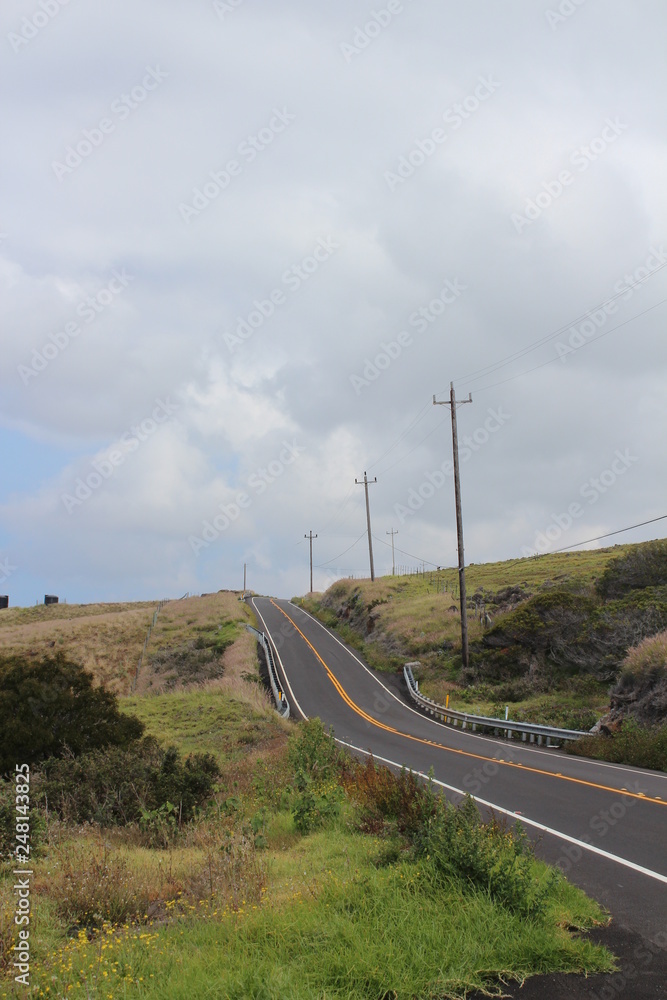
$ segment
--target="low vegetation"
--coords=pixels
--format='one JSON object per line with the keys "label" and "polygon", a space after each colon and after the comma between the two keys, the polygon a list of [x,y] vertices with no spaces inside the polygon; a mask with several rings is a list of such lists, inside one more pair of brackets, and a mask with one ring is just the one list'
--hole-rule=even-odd
{"label": "low vegetation", "polygon": [[[244,753],[229,731],[230,756],[218,755],[216,780],[196,810],[166,815],[161,838],[151,838],[141,819],[113,817],[82,826],[50,813],[40,855],[34,862],[34,943],[31,989],[17,991],[10,977],[0,981],[0,996],[184,998],[216,994],[234,998],[276,998],[461,997],[473,988],[499,995],[499,982],[547,971],[610,971],[615,965],[610,955],[580,932],[607,921],[604,913],[560,874],[536,860],[523,834],[496,823],[483,824],[471,800],[454,809],[410,773],[394,774],[371,759],[361,762],[342,753],[317,720],[293,728],[289,736],[276,716],[275,728],[265,734],[271,745]],[[6,905],[11,904],[11,880],[5,864],[0,890]],[[110,764],[105,779],[109,786],[123,779]],[[9,955],[11,928],[4,931],[5,963]]]}

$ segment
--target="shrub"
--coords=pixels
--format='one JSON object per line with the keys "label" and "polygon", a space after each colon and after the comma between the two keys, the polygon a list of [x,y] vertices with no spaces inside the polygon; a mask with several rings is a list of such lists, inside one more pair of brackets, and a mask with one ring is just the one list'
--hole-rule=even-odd
{"label": "shrub", "polygon": [[570,742],[566,746],[566,751],[571,754],[617,763],[621,763],[654,770],[667,771],[667,725],[659,727],[641,727],[633,720],[628,720],[623,725],[621,730],[608,736],[603,734],[583,737],[579,740]]}
{"label": "shrub", "polygon": [[297,787],[302,789],[312,781],[315,785],[326,781],[339,772],[343,757],[334,740],[332,729],[327,734],[320,719],[316,717],[301,724],[297,732],[291,735],[288,742],[288,763]]}
{"label": "shrub", "polygon": [[303,835],[321,827],[339,815],[342,792],[339,786],[332,784],[315,788],[309,781],[297,794],[294,801],[292,813],[296,829]]}
{"label": "shrub", "polygon": [[[105,827],[143,821],[145,828],[160,838],[159,834],[172,812],[165,813],[168,802],[176,810],[175,818],[179,826],[192,818],[196,810],[211,794],[219,771],[215,759],[209,754],[194,754],[183,761],[175,747],[164,750],[152,737],[145,737],[126,749],[116,747],[92,752],[73,759],[50,759],[44,763],[41,777],[36,786],[40,802],[56,812],[61,818],[71,822],[95,822]],[[153,825],[145,813],[155,813]]]}
{"label": "shrub", "polygon": [[445,802],[417,840],[417,852],[430,858],[442,879],[459,881],[470,889],[486,892],[498,903],[524,918],[539,918],[545,912],[547,900],[555,883],[561,876],[554,870],[547,879],[540,880],[530,845],[518,824],[514,831],[495,821],[484,825],[474,802],[469,796],[460,807],[456,808]]}
{"label": "shrub", "polygon": [[411,772],[404,769],[397,775],[386,767],[377,765],[370,756],[365,763],[353,762],[348,766],[343,777],[343,785],[349,797],[362,808],[361,827],[369,832],[380,832],[386,819],[395,820],[398,831],[409,835],[417,833],[436,812],[436,800],[432,789]]}
{"label": "shrub", "polygon": [[646,674],[653,671],[667,671],[667,629],[645,640],[630,649],[624,663],[624,669],[633,674],[638,675]]}
{"label": "shrub", "polygon": [[637,722],[644,725],[655,725],[667,722],[667,630],[653,637],[648,638],[630,650],[623,663],[623,670],[616,684],[611,691],[611,706],[613,711],[620,711],[629,715]]}
{"label": "shrub", "polygon": [[110,746],[126,746],[143,733],[143,724],[137,719],[118,711],[116,696],[102,687],[93,688],[93,677],[78,664],[68,661],[60,655],[35,663],[16,657],[0,657],[0,775],[10,772],[16,763],[33,764],[46,758],[62,756],[68,750],[75,755],[98,748]]}
{"label": "shrub", "polygon": [[101,927],[104,923],[117,924],[141,918],[147,911],[150,902],[148,890],[128,867],[127,859],[119,856],[111,856],[105,851],[99,856],[83,856],[69,852],[63,855],[60,875],[53,881],[50,891],[55,901],[57,913],[70,927]]}
{"label": "shrub", "polygon": [[510,648],[518,660],[522,650],[566,668],[586,671],[608,682],[615,677],[629,648],[647,637],[654,635],[667,627],[667,587],[648,587],[640,590],[634,590],[620,598],[603,604],[584,595],[556,589],[538,595],[501,617],[483,637],[484,645],[493,649]]}
{"label": "shrub", "polygon": [[597,593],[605,599],[621,597],[634,590],[649,587],[658,587],[667,585],[667,540],[656,540],[637,545],[626,554],[615,559],[610,562],[596,584]]}

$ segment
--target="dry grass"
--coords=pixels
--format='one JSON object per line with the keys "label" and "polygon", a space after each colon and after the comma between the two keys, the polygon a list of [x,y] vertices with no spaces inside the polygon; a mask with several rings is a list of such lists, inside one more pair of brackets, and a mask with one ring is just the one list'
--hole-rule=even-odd
{"label": "dry grass", "polygon": [[[37,658],[61,653],[91,672],[96,682],[121,695],[129,693],[147,633],[158,602],[129,603],[70,605],[65,604],[8,609],[0,613],[0,654]],[[162,690],[158,676],[154,687],[151,681],[150,659],[154,653],[192,641],[204,632],[215,630],[221,622],[251,620],[251,613],[234,592],[222,592],[170,602],[161,609],[156,626],[152,631],[139,679],[139,691]],[[245,656],[249,673],[256,669],[256,658],[250,654],[245,639],[240,652],[229,650],[220,667],[234,672],[237,660]]]}
{"label": "dry grass", "polygon": [[[117,605],[62,605],[29,609],[14,609],[0,615],[0,654],[14,654],[28,658],[40,658],[60,653],[81,664],[92,673],[97,682],[120,694],[128,691],[156,605],[142,602],[137,604]],[[35,611],[34,615],[24,614]]]}

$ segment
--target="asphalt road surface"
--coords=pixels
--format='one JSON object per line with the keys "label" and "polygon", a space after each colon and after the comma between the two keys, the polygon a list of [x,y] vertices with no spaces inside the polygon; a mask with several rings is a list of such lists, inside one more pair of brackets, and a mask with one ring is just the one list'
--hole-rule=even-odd
{"label": "asphalt road surface", "polygon": [[[641,991],[637,978],[628,983],[628,992],[612,992],[609,996],[667,996],[667,774],[568,756],[560,750],[528,746],[454,729],[431,719],[409,703],[406,689],[393,677],[371,671],[348,646],[308,614],[285,600],[253,598],[252,603],[265,633],[271,638],[293,718],[319,716],[326,726],[332,726],[337,740],[358,752],[372,752],[377,761],[432,775],[451,801],[458,802],[466,792],[474,796],[483,811],[489,808],[521,821],[542,859],[559,866],[569,879],[599,901],[612,914],[615,932],[633,941],[634,967],[644,982],[653,981],[651,993]],[[633,959],[625,955],[624,968]]]}

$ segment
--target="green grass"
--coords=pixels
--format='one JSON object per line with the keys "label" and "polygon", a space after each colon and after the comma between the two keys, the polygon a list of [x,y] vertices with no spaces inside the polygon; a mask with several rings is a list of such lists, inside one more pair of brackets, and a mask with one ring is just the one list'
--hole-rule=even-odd
{"label": "green grass", "polygon": [[225,697],[218,692],[190,691],[143,697],[126,697],[118,702],[122,710],[139,718],[146,725],[146,735],[152,735],[165,745],[174,745],[184,754],[207,752],[212,754],[222,763],[250,748],[258,746],[283,732],[274,714],[255,712],[245,702]]}
{"label": "green grass", "polygon": [[631,722],[626,722],[621,730],[609,736],[601,735],[587,736],[568,744],[566,748],[567,752],[575,755],[661,771],[667,771],[667,725],[649,728],[641,728]]}
{"label": "green grass", "polygon": [[[457,688],[450,682],[430,672],[419,680],[419,688],[422,694],[444,705],[449,693],[449,707],[456,710],[496,718],[505,718],[505,706],[509,706],[509,716],[512,720],[588,731],[608,709],[609,700],[608,685],[590,683],[585,685],[577,684],[577,678],[572,679],[568,687],[547,693],[531,695],[517,700],[501,697],[488,686],[464,689]],[[500,685],[499,694],[504,689]]]}
{"label": "green grass", "polygon": [[[337,621],[341,624],[338,613],[346,605],[351,608],[355,631],[371,657],[373,646],[380,646],[375,659],[391,660],[392,639],[396,655],[420,656],[441,647],[443,642],[451,642],[455,650],[460,648],[460,620],[458,616],[458,570],[452,568],[406,576],[387,576],[374,580],[338,580],[325,594],[301,600],[302,605],[331,627]],[[591,585],[602,573],[611,560],[629,551],[633,546],[616,546],[611,548],[583,552],[565,553],[485,564],[472,564],[466,568],[466,585],[469,599],[481,588],[488,596],[510,586],[520,586],[528,594],[535,594],[543,585],[557,584]],[[480,638],[483,630],[476,616],[469,611],[469,638],[471,643]]]}
{"label": "green grass", "polygon": [[[465,989],[490,987],[501,975],[519,980],[539,972],[611,971],[614,962],[604,949],[571,934],[564,927],[588,928],[605,918],[598,907],[561,879],[543,921],[525,921],[490,903],[484,892],[463,892],[455,882],[443,888],[430,861],[401,861],[388,867],[377,867],[378,841],[348,831],[342,824],[300,840],[294,850],[266,856],[270,879],[261,904],[241,902],[237,912],[213,903],[202,904],[196,916],[186,913],[170,925],[105,934],[102,944],[77,938],[38,972],[41,981],[72,997],[135,997],[176,1000],[207,996],[280,1000],[380,998],[393,989],[398,998],[462,996]],[[544,877],[547,869],[537,864],[538,877]]]}

